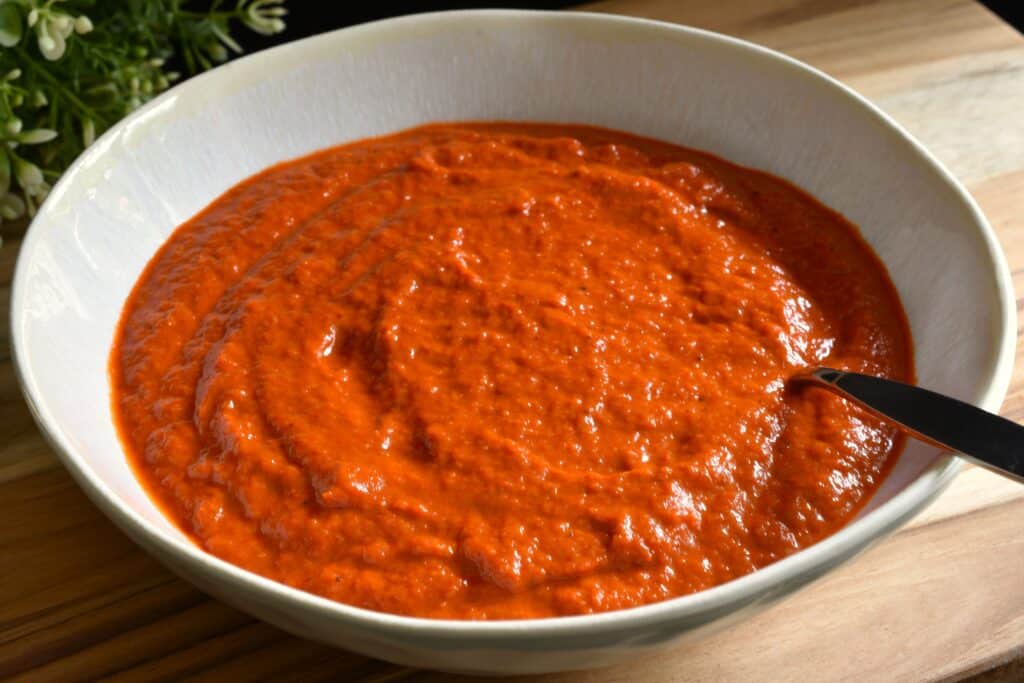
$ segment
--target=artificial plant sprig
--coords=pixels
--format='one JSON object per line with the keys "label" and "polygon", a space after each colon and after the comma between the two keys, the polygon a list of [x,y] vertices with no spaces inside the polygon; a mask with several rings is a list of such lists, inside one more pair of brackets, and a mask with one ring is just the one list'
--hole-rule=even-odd
{"label": "artificial plant sprig", "polygon": [[0,223],[33,214],[59,175],[103,131],[181,77],[167,65],[174,56],[190,74],[210,68],[241,50],[231,31],[240,25],[264,35],[284,30],[285,0],[213,0],[205,3],[171,0],[0,0]]}

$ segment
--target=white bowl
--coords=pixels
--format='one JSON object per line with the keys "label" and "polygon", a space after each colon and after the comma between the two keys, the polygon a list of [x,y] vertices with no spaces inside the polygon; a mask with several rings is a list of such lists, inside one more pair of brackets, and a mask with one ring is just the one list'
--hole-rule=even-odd
{"label": "white bowl", "polygon": [[860,517],[830,538],[773,565],[708,591],[648,606],[592,616],[487,623],[427,620],[372,612],[325,600],[249,573],[202,552],[158,512],[129,469],[111,421],[107,364],[113,333],[125,298],[146,262],[173,229],[235,183],[275,162],[339,143],[432,121],[495,119],[587,123],[616,128],[691,146],[788,178],[855,222],[889,268],[911,321],[921,384],[995,410],[1008,388],[1015,336],[1015,308],[1009,273],[992,230],[966,192],[930,154],[870,103],[828,77],[782,55],[727,37],[668,24],[592,14],[482,11],[419,15],[350,28],[256,54],[184,83],[121,122],[90,148],[58,183],[28,231],[17,266],[12,299],[13,349],[23,389],[40,427],[84,490],[117,525],[176,572],[217,597],[296,634],[407,665],[486,673],[540,672],[601,666],[735,622],[813,580],[889,533],[923,508],[955,476],[958,461],[921,445],[910,447]]}

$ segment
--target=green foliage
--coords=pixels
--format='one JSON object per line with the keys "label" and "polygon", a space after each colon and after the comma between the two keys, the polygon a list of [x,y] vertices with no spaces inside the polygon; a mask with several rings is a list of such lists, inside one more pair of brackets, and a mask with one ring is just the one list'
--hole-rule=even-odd
{"label": "green foliage", "polygon": [[0,222],[33,214],[55,180],[94,139],[121,118],[171,85],[181,74],[167,69],[167,60],[176,55],[190,74],[208,69],[242,50],[230,33],[238,24],[265,35],[283,31],[284,0],[243,0],[194,3],[187,0],[0,0]]}

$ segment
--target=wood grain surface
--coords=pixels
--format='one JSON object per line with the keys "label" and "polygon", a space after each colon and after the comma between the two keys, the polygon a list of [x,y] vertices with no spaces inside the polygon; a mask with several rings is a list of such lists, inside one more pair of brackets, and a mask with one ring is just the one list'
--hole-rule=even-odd
{"label": "wood grain surface", "polygon": [[[125,538],[80,493],[38,434],[16,386],[7,343],[9,284],[19,240],[9,234],[0,252],[0,521],[0,679],[35,681],[110,680],[443,680],[446,676],[391,665],[297,639],[212,600],[169,573]],[[927,511],[895,536],[791,599],[719,636],[618,668],[535,679],[564,682],[705,681],[869,681],[1024,680],[1024,489],[978,469],[970,469]],[[866,94],[928,146],[970,189],[998,231],[1020,293],[1024,277],[1024,38],[972,0],[607,0],[586,8],[686,23],[750,39],[813,64]],[[1019,361],[1003,414],[1024,422],[1024,364]]]}

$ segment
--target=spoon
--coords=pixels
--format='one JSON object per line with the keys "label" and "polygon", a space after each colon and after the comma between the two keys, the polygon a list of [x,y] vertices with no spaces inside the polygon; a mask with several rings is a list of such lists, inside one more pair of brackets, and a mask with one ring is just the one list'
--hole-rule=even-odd
{"label": "spoon", "polygon": [[895,423],[913,436],[950,451],[978,465],[1024,484],[1024,427],[1004,418],[953,398],[915,386],[874,376],[825,368],[816,368],[793,378],[826,388],[862,406],[883,419]]}

